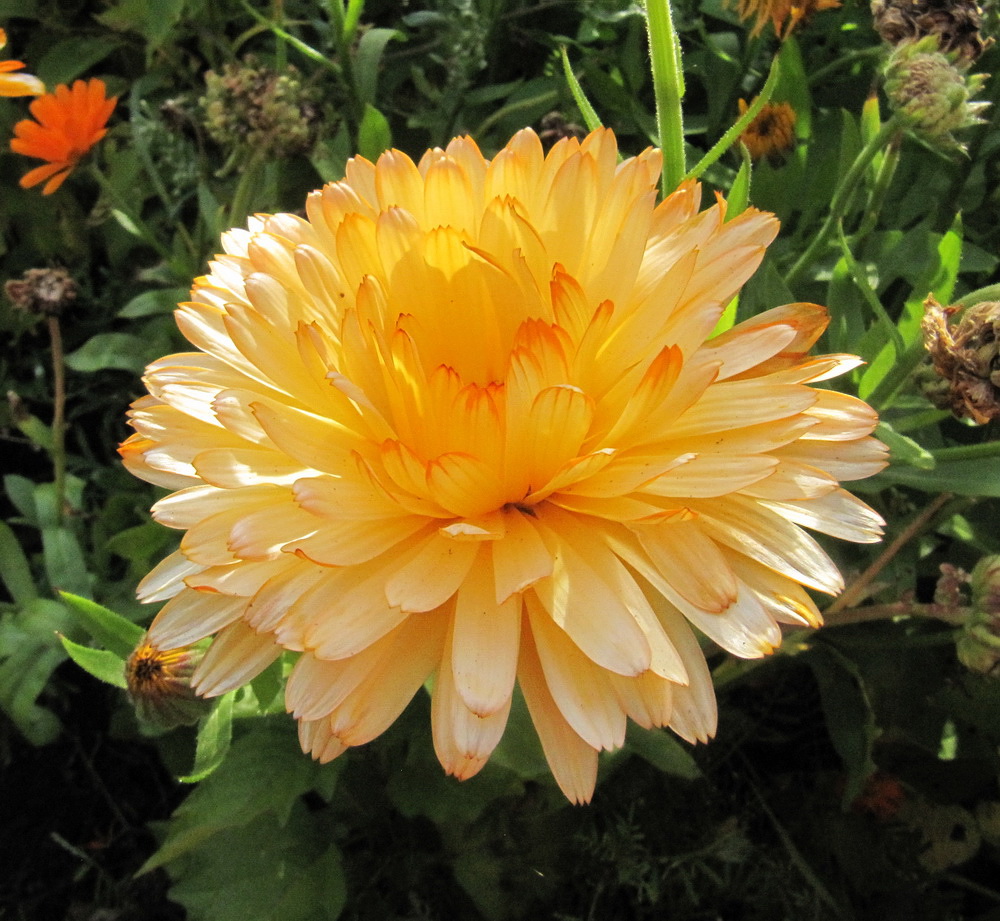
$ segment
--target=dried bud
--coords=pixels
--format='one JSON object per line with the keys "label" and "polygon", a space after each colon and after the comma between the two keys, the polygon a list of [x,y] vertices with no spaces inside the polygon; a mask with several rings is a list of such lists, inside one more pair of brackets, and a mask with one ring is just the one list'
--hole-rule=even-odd
{"label": "dried bud", "polygon": [[989,103],[970,100],[982,88],[987,78],[984,74],[965,75],[954,63],[955,54],[946,55],[939,50],[937,36],[928,36],[916,42],[903,43],[894,49],[885,66],[885,90],[893,109],[913,135],[931,148],[940,152],[964,151],[965,147],[954,138],[953,132],[982,123],[981,112]]}
{"label": "dried bud", "polygon": [[[740,140],[746,145],[752,159],[756,161],[766,158],[772,166],[780,166],[795,146],[796,142],[795,132],[796,114],[791,105],[786,102],[765,104],[740,136]],[[741,117],[750,106],[741,98],[738,102]]]}
{"label": "dried bud", "polygon": [[959,418],[969,418],[980,425],[1000,416],[1000,302],[984,302],[965,309],[956,328],[948,323],[959,307],[943,307],[931,296],[924,303],[925,313],[922,323],[923,339],[941,383],[925,388],[925,392],[936,406],[949,409]]}
{"label": "dried bud", "polygon": [[541,118],[539,136],[546,147],[550,147],[563,138],[574,138],[581,140],[586,136],[586,130],[578,124],[568,121],[563,113],[553,110]]}
{"label": "dried bud", "polygon": [[206,94],[200,101],[205,114],[205,127],[210,136],[220,145],[238,150],[263,151],[274,157],[287,157],[307,150],[313,142],[318,110],[312,93],[303,86],[294,66],[281,74],[248,58],[242,63],[230,63],[219,73],[210,70],[206,75]]}
{"label": "dried bud", "polygon": [[77,297],[78,287],[75,281],[65,269],[59,268],[50,269],[31,269],[25,272],[21,279],[8,281],[5,285],[5,292],[15,308],[34,314],[51,317],[58,317]]}
{"label": "dried bud", "polygon": [[978,562],[971,575],[972,601],[971,611],[963,625],[957,644],[958,657],[964,666],[975,673],[995,675],[1000,673],[1000,555],[992,555],[983,558]]}
{"label": "dried bud", "polygon": [[150,643],[147,633],[127,661],[125,671],[128,693],[141,719],[163,728],[195,723],[211,706],[211,702],[199,697],[191,686],[191,677],[204,652],[197,647],[182,647],[163,651]]}
{"label": "dried bud", "polygon": [[973,0],[872,0],[871,5],[875,27],[883,40],[894,46],[908,42],[915,42],[927,36],[936,36],[939,50],[945,53],[955,53],[958,65],[967,67],[977,60],[992,43],[992,39],[984,40],[980,33],[983,17],[982,8]]}

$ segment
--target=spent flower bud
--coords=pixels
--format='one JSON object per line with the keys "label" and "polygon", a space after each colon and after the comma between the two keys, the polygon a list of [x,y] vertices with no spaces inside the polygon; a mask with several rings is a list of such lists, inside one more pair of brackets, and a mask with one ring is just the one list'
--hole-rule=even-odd
{"label": "spent flower bud", "polygon": [[37,268],[27,270],[20,279],[10,280],[5,283],[5,293],[15,307],[28,313],[49,317],[58,317],[76,299],[78,291],[77,283],[64,268]]}

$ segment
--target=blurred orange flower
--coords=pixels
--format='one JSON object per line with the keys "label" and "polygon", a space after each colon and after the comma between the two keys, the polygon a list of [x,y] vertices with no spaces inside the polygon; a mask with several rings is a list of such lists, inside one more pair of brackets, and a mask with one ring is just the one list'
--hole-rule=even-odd
{"label": "blurred orange flower", "polygon": [[57,190],[79,161],[106,133],[106,124],[117,102],[117,97],[107,98],[104,81],[95,78],[88,81],[78,80],[71,86],[58,85],[53,93],[45,93],[31,103],[30,112],[37,121],[26,119],[14,125],[15,138],[10,141],[11,151],[50,162],[28,172],[20,181],[21,187],[28,188],[46,181],[42,194],[48,195]]}
{"label": "blurred orange flower", "polygon": [[[13,73],[26,67],[23,62],[16,60],[1,60],[0,65],[0,96],[7,97],[14,97],[30,95],[39,95],[45,92],[45,87],[41,80],[31,74]],[[7,35],[4,29],[0,29],[0,48],[6,47]]]}
{"label": "blurred orange flower", "polygon": [[750,35],[757,35],[762,31],[768,21],[772,22],[777,37],[783,40],[789,36],[795,28],[812,17],[815,13],[840,7],[840,0],[737,0],[737,12],[741,20],[745,21],[756,18]]}

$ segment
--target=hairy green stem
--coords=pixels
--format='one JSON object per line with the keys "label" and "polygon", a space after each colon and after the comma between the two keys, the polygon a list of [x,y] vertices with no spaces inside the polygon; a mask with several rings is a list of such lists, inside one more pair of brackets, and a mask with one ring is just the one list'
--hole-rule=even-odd
{"label": "hairy green stem", "polygon": [[57,520],[60,524],[64,517],[66,470],[65,431],[65,407],[66,399],[64,350],[59,320],[58,316],[48,316],[48,327],[50,336],[53,376],[53,415],[51,427],[52,438],[51,453],[53,465]]}
{"label": "hairy green stem", "polygon": [[660,190],[665,197],[679,185],[685,173],[684,129],[681,102],[685,92],[679,42],[673,23],[669,0],[646,0],[646,13],[648,37],[660,148],[663,152],[663,165]]}

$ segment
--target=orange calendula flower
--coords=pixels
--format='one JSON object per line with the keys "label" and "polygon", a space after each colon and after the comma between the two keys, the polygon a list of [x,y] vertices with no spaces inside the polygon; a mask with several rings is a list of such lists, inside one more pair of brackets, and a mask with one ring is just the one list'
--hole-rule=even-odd
{"label": "orange calendula flower", "polygon": [[[26,67],[23,62],[15,60],[0,60],[0,97],[16,97],[41,94],[45,92],[45,87],[41,80],[32,75],[24,73],[16,73]],[[5,30],[0,27],[0,50],[7,45],[7,35]]]}
{"label": "orange calendula flower", "polygon": [[841,7],[840,0],[774,0],[737,0],[737,12],[741,20],[755,19],[750,35],[759,35],[769,20],[773,24],[776,36],[781,39],[787,38],[795,28],[812,17],[815,13]]}
{"label": "orange calendula flower", "polygon": [[53,93],[46,93],[31,103],[30,112],[37,121],[26,119],[18,122],[14,127],[15,138],[10,141],[11,151],[50,162],[28,172],[20,181],[21,187],[28,188],[44,181],[43,195],[49,195],[58,189],[80,160],[107,133],[106,124],[117,102],[117,97],[106,98],[105,82],[95,78],[88,81],[76,80],[72,86],[58,85]]}
{"label": "orange calendula flower", "polygon": [[[796,141],[795,131],[796,115],[791,105],[786,102],[779,103],[766,103],[740,136],[740,140],[745,144],[753,160],[767,159],[774,166],[780,165],[790,151],[794,149]],[[744,99],[738,99],[739,115],[745,114],[749,106]]]}
{"label": "orange calendula flower", "polygon": [[782,642],[780,624],[816,625],[821,616],[803,586],[834,594],[843,587],[837,568],[803,526],[858,542],[879,539],[881,518],[838,484],[882,469],[885,448],[870,437],[876,414],[855,397],[810,386],[858,365],[854,356],[806,354],[828,322],[824,308],[804,303],[778,307],[709,340],[723,309],[757,266],[777,231],[776,219],[751,208],[727,222],[724,201],[699,212],[700,186],[690,181],[657,205],[661,153],[652,149],[621,163],[611,131],[559,141],[546,156],[535,133],[524,129],[489,162],[468,137],[425,153],[417,164],[398,151],[348,162],[345,178],[309,195],[305,217],[263,214],[224,236],[221,254],[176,313],[180,329],[198,351],[165,357],[146,370],[148,393],[130,411],[136,433],[120,447],[126,465],[141,478],[177,491],[153,506],[156,520],[186,531],[179,548],[143,581],[140,598],[167,602],[149,628],[150,641],[167,648],[214,636],[192,679],[198,693],[215,696],[246,683],[286,649],[300,653],[285,690],[305,750],[324,762],[383,733],[430,677],[435,752],[447,772],[466,779],[481,769],[500,739],[518,686],[557,781],[571,801],[587,801],[594,790],[598,751],[622,745],[628,717],[645,727],[669,726],[687,740],[706,740],[715,732],[717,704],[694,627],[737,656],[762,657]]}

